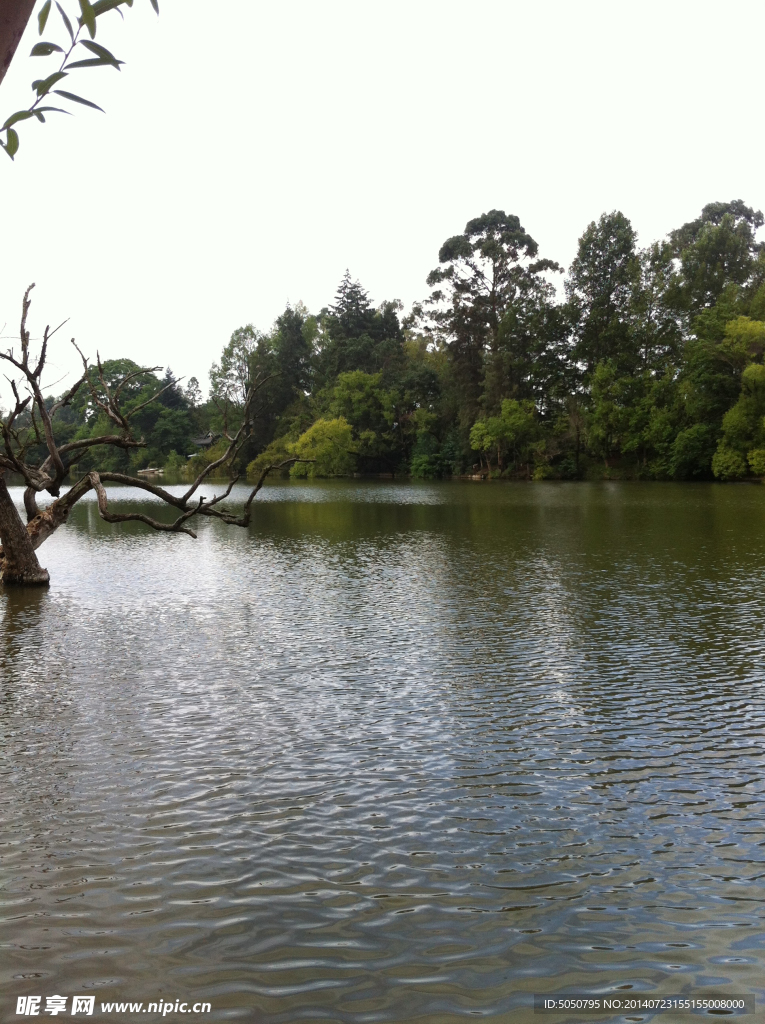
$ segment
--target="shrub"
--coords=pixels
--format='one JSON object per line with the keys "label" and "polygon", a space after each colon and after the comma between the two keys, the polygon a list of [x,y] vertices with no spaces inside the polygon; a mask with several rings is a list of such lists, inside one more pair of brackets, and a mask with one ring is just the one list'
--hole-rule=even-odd
{"label": "shrub", "polygon": [[355,446],[350,425],[342,416],[331,420],[319,419],[290,446],[290,454],[312,461],[293,464],[291,476],[301,478],[349,476],[354,471],[356,464]]}
{"label": "shrub", "polygon": [[748,454],[748,459],[749,465],[753,473],[757,476],[765,476],[765,449],[760,448],[750,450]]}
{"label": "shrub", "polygon": [[712,467],[714,475],[721,480],[730,480],[742,478],[747,475],[747,464],[743,457],[740,453],[720,442],[712,460]]}
{"label": "shrub", "polygon": [[[247,479],[253,482],[257,481],[265,468],[270,465],[277,465],[290,457],[289,444],[286,438],[282,437],[275,440],[254,459],[247,465],[246,470]],[[290,467],[285,467],[282,474],[287,474]]]}
{"label": "shrub", "polygon": [[164,467],[165,471],[177,474],[183,473],[187,468],[187,464],[188,460],[184,457],[180,455],[174,450],[172,450],[167,457]]}
{"label": "shrub", "polygon": [[679,432],[670,447],[669,469],[673,477],[681,479],[708,474],[711,465],[714,448],[714,440],[709,425],[699,423]]}

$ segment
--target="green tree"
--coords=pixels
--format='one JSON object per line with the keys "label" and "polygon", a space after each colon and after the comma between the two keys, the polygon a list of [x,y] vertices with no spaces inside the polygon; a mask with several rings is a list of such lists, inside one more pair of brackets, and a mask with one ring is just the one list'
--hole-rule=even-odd
{"label": "green tree", "polygon": [[193,375],[189,380],[185,389],[185,394],[186,400],[190,408],[194,409],[198,407],[202,404],[202,394],[198,379]]}
{"label": "green tree", "polygon": [[526,476],[530,475],[530,455],[532,442],[538,437],[538,426],[536,410],[532,400],[505,399],[502,403],[500,415],[483,419],[476,422],[470,432],[470,439],[473,449],[486,458],[488,472],[491,472],[492,457],[496,456],[497,471],[501,473],[505,467],[505,460],[507,456],[513,465],[518,466],[525,464]]}
{"label": "green tree", "polygon": [[674,253],[670,242],[656,242],[638,254],[640,265],[640,281],[632,296],[632,308],[630,314],[632,330],[630,341],[635,347],[638,357],[638,368],[664,374],[668,365],[677,365],[681,358],[686,321],[682,311],[681,287],[675,264]]}
{"label": "green tree", "polygon": [[350,425],[342,417],[331,419],[319,419],[290,446],[290,453],[304,461],[296,463],[291,470],[291,475],[295,477],[327,477],[346,476],[352,473],[356,464],[355,446]]}
{"label": "green tree", "polygon": [[[520,336],[528,343],[528,325],[536,304],[550,298],[552,292],[544,274],[560,269],[554,261],[538,258],[538,245],[522,226],[518,217],[500,210],[492,210],[468,222],[463,232],[446,240],[439,251],[439,266],[428,275],[427,284],[433,289],[421,316],[425,329],[446,344],[454,376],[459,380],[462,393],[461,420],[466,427],[476,419],[485,390],[485,376],[489,365],[489,411],[498,411],[502,397],[509,397],[505,388],[513,385],[513,371],[519,377],[516,339]],[[501,326],[511,308],[515,311],[512,323],[508,320],[502,337]]]}
{"label": "green tree", "polygon": [[671,233],[670,242],[681,267],[681,291],[683,303],[692,316],[715,305],[726,290],[732,286],[739,288],[746,285],[756,268],[758,256],[763,250],[763,243],[756,241],[756,232],[764,223],[763,214],[747,206],[740,200],[729,202],[714,202],[704,207],[700,217]]}
{"label": "green tree", "polygon": [[745,316],[740,316],[728,321],[725,326],[723,339],[720,345],[720,350],[724,358],[728,359],[734,368],[741,369],[751,362],[762,363],[765,352],[765,322],[755,320]]}
{"label": "green tree", "polygon": [[713,474],[722,479],[733,479],[745,476],[751,468],[757,475],[762,475],[765,462],[765,367],[760,363],[752,363],[742,372],[741,391],[737,402],[723,417],[721,438],[712,461]]}
{"label": "green tree", "polygon": [[[735,316],[736,306],[735,293],[727,290],[715,306],[700,313],[695,320],[697,334],[686,343],[678,373],[677,384],[683,410],[671,457],[672,475],[683,478],[709,475],[713,469],[712,461],[722,434],[724,416],[737,402],[741,392],[743,371],[749,362],[761,362],[765,348],[765,324],[746,317]],[[730,469],[716,473],[727,478],[735,476],[733,465],[741,466],[737,460],[730,460]],[[722,455],[717,458],[718,469],[722,466]],[[739,457],[745,459],[745,452],[739,452]],[[745,460],[742,473],[746,472]]]}
{"label": "green tree", "polygon": [[289,305],[277,319],[271,334],[261,336],[254,354],[253,368],[256,375],[268,380],[260,393],[257,414],[257,429],[253,436],[253,443],[258,446],[269,445],[274,438],[285,433],[292,433],[307,418],[306,400],[312,386],[312,364],[317,322],[300,303],[293,307]]}
{"label": "green tree", "polygon": [[641,266],[636,247],[636,235],[629,220],[619,210],[608,214],[603,214],[597,222],[591,222],[579,241],[577,254],[569,271],[566,287],[575,340],[574,358],[585,367],[587,378],[591,377],[599,363],[607,360],[613,363],[618,374],[634,372],[638,365],[638,340],[633,329],[633,307],[640,288]]}
{"label": "green tree", "polygon": [[252,324],[234,330],[228,343],[224,348],[219,362],[214,362],[210,370],[211,396],[223,406],[240,407],[244,402],[253,374],[253,358],[262,336]]}
{"label": "green tree", "polygon": [[540,277],[533,286],[520,295],[509,305],[500,322],[495,343],[485,357],[482,404],[487,413],[499,413],[503,398],[532,399],[541,410],[551,414],[576,386],[576,372],[569,360],[569,326],[565,311],[555,300],[554,289]]}
{"label": "green tree", "polygon": [[353,431],[355,452],[362,459],[365,471],[397,471],[402,461],[407,461],[406,454],[398,449],[401,438],[401,426],[397,419],[397,412],[394,394],[382,387],[382,373],[368,374],[361,371],[340,374],[331,393],[329,412],[331,416],[349,423]]}
{"label": "green tree", "polygon": [[670,446],[669,470],[671,475],[677,479],[688,479],[707,476],[710,471],[716,443],[716,432],[710,423],[699,422],[678,431]]}
{"label": "green tree", "polygon": [[316,331],[315,322],[308,314],[307,310],[301,303],[292,308],[289,304],[276,321],[274,339],[275,362],[278,375],[279,403],[282,409],[287,408],[300,395],[305,393],[310,389],[312,382],[313,339]]}
{"label": "green tree", "polygon": [[588,427],[588,446],[593,453],[601,458],[607,467],[611,457],[620,453],[622,439],[628,428],[628,412],[625,400],[625,378],[619,377],[615,363],[608,359],[597,364],[592,375],[591,404]]}
{"label": "green tree", "polygon": [[359,282],[352,279],[347,269],[338,288],[334,304],[321,313],[321,332],[317,340],[318,349],[315,360],[317,384],[320,388],[329,385],[342,373],[358,370],[367,373],[381,372],[386,376],[397,371],[402,364],[404,335],[398,317],[402,305],[398,302],[384,302],[377,310],[373,306],[368,295]]}

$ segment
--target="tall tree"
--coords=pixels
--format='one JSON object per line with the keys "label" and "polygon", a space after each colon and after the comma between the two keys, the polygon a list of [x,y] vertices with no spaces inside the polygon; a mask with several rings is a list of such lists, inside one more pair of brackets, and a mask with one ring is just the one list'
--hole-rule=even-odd
{"label": "tall tree", "polygon": [[372,330],[374,318],[374,309],[367,293],[358,280],[353,281],[347,268],[337,290],[334,303],[328,308],[333,337],[337,340],[346,340],[359,338]]}
{"label": "tall tree", "polygon": [[639,253],[640,269],[640,281],[633,298],[632,323],[632,337],[638,357],[640,369],[661,373],[670,365],[677,365],[681,357],[684,332],[686,325],[682,310],[681,286],[675,267],[673,248],[668,241],[654,243]]}
{"label": "tall tree", "polygon": [[[429,313],[425,328],[442,338],[448,346],[455,371],[464,389],[468,419],[473,419],[478,410],[487,360],[497,365],[493,380],[502,379],[500,334],[503,321],[512,308],[518,321],[528,317],[532,305],[550,293],[543,274],[560,269],[554,261],[538,258],[538,245],[522,226],[518,217],[500,210],[492,210],[468,222],[463,232],[446,240],[439,252],[439,266],[428,275],[427,283],[433,290],[428,301]],[[491,405],[498,405],[504,395],[501,384],[491,387]]]}
{"label": "tall tree", "polygon": [[254,355],[262,335],[250,324],[249,324],[234,331],[222,353],[220,362],[214,362],[210,370],[211,390],[211,397],[223,406],[242,406],[252,377],[252,364]]}
{"label": "tall tree", "polygon": [[637,366],[637,342],[632,331],[631,316],[633,303],[640,284],[640,263],[636,248],[636,234],[628,218],[618,210],[592,221],[579,240],[577,254],[571,266],[566,286],[575,334],[574,357],[583,365],[587,378],[591,376],[599,362],[611,359],[619,372],[632,372]]}
{"label": "tall tree", "polygon": [[251,374],[263,379],[265,383],[260,393],[255,428],[252,434],[250,447],[254,450],[243,453],[249,458],[266,448],[280,431],[282,417],[296,411],[292,406],[304,400],[311,381],[313,347],[312,342],[313,324],[301,304],[294,308],[289,305],[278,318],[271,333],[267,335],[260,335],[250,357]]}
{"label": "tall tree", "polygon": [[534,287],[521,294],[511,303],[501,319],[494,344],[486,354],[482,404],[486,414],[497,415],[504,399],[532,399],[541,410],[549,410],[573,385],[566,367],[568,333],[568,324],[564,311],[556,301],[553,286],[541,278]]}
{"label": "tall tree", "polygon": [[758,255],[765,250],[765,243],[756,241],[756,232],[765,222],[762,212],[747,206],[740,199],[729,202],[716,202],[705,205],[699,218],[686,224],[671,233],[670,240],[675,256],[680,261],[682,282],[682,295],[685,307],[693,315],[713,306],[730,286],[740,287],[746,284],[756,269]]}
{"label": "tall tree", "polygon": [[308,318],[307,311],[301,303],[294,307],[288,305],[283,313],[277,318],[275,326],[274,345],[281,398],[282,408],[286,408],[297,396],[310,388],[313,350],[310,330],[307,323]]}
{"label": "tall tree", "polygon": [[376,310],[366,291],[358,281],[353,281],[347,269],[337,291],[334,303],[324,311],[321,319],[322,333],[316,360],[317,383],[320,387],[329,385],[342,373],[356,371],[372,374],[383,371],[384,377],[392,367],[400,364],[404,337],[398,317],[400,302],[385,302]]}

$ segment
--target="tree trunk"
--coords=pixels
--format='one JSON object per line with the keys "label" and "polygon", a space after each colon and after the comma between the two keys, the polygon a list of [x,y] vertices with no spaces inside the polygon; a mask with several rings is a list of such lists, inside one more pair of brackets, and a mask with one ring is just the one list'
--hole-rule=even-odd
{"label": "tree trunk", "polygon": [[0,538],[3,547],[2,582],[6,584],[48,585],[49,575],[46,569],[42,568],[36,556],[32,541],[9,493],[4,477],[0,476]]}
{"label": "tree trunk", "polygon": [[5,76],[35,6],[35,0],[0,0],[0,84]]}

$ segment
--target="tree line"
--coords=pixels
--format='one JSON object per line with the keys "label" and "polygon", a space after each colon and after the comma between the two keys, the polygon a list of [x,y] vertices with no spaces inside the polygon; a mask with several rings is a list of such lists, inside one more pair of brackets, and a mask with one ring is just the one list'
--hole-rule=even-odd
{"label": "tree line", "polygon": [[[249,387],[259,382],[248,440],[238,453],[234,471],[256,475],[261,467],[291,457],[313,460],[292,465],[292,475],[390,474],[429,478],[466,474],[515,478],[739,479],[765,475],[765,244],[756,240],[764,216],[740,201],[708,204],[697,218],[643,249],[628,218],[618,211],[604,214],[585,229],[568,272],[540,253],[517,216],[494,210],[474,219],[441,246],[437,266],[426,279],[430,294],[405,317],[400,301],[373,304],[364,288],[346,271],[332,303],[315,314],[300,304],[287,307],[267,333],[248,325],[236,330],[210,371],[210,396],[204,401],[197,380],[180,385],[168,368],[163,375],[136,375],[121,392],[125,409],[141,407],[133,422],[146,441],[146,448],[91,450],[79,468],[86,472],[89,458],[107,470],[129,472],[153,464],[183,473],[217,460],[240,421]],[[85,390],[58,415],[53,429],[63,443],[104,432],[103,414]],[[140,369],[127,358],[103,363],[106,384]]]}

